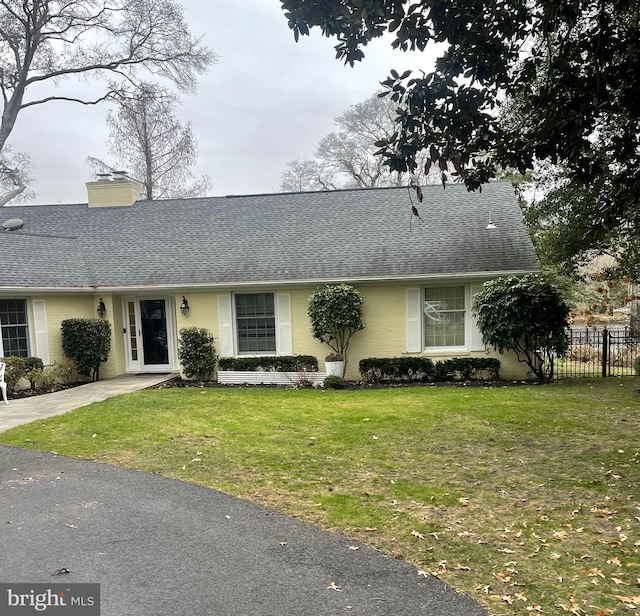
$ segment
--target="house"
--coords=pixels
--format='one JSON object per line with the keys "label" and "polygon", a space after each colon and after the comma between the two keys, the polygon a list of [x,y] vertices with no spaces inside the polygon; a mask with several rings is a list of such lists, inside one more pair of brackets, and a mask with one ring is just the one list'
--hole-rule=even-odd
{"label": "house", "polygon": [[[365,329],[352,338],[347,377],[356,378],[360,358],[424,354],[436,359],[494,353],[485,349],[471,312],[472,298],[484,281],[500,275],[524,274],[540,268],[510,182],[495,182],[472,194],[459,184],[423,187],[424,201],[417,204],[415,191],[407,187],[140,201],[138,184],[122,176],[88,183],[88,204],[4,207],[0,239],[1,267],[0,274],[0,355],[38,356],[47,364],[62,358],[60,323],[68,317],[97,318],[99,306],[114,330],[109,362],[100,370],[103,378],[126,373],[178,371],[178,331],[185,326],[205,327],[214,334],[219,356],[308,354],[323,359],[329,348],[313,339],[307,314],[308,297],[320,285],[347,281],[362,292]],[[524,377],[524,367],[512,357],[501,357],[505,378]],[[412,214],[412,204],[419,208],[420,219]]]}

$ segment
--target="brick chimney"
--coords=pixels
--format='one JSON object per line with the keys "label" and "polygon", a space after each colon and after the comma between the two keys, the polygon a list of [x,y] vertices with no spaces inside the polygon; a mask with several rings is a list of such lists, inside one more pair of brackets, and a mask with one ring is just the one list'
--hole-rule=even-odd
{"label": "brick chimney", "polygon": [[97,180],[86,183],[88,195],[88,207],[120,207],[133,205],[141,196],[141,186],[137,181],[127,176],[126,172],[120,170],[120,172],[97,174]]}

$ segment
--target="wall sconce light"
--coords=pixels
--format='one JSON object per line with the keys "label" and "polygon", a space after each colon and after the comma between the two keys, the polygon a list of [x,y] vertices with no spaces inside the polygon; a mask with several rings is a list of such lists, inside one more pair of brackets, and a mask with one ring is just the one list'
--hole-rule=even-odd
{"label": "wall sconce light", "polygon": [[106,314],[106,307],[104,302],[102,298],[100,298],[98,303],[97,312],[100,318],[104,318]]}
{"label": "wall sconce light", "polygon": [[489,221],[486,227],[486,229],[495,229],[498,227],[493,223],[492,218],[492,213],[490,210],[489,215]]}
{"label": "wall sconce light", "polygon": [[187,299],[183,295],[182,300],[182,301],[180,305],[180,310],[183,316],[187,316],[189,313],[190,308]]}

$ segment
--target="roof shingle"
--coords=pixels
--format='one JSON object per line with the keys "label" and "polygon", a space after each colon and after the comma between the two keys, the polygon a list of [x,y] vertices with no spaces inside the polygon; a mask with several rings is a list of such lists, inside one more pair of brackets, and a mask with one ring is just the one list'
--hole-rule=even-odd
{"label": "roof shingle", "polygon": [[[0,233],[0,288],[56,287],[61,288],[171,286],[384,279],[506,272],[522,272],[540,269],[512,187],[507,181],[487,184],[481,193],[468,193],[463,185],[425,186],[423,203],[419,204],[422,222],[411,215],[411,200],[416,194],[406,188],[368,189],[200,198],[179,200],[139,201],[130,207],[88,208],[86,204],[12,207],[10,217],[20,217],[24,222],[22,229]],[[490,211],[497,229],[487,230]]]}

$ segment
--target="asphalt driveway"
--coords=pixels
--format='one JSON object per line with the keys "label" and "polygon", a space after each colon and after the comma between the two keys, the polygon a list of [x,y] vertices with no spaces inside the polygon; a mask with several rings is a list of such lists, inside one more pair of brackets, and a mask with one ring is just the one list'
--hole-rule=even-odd
{"label": "asphalt driveway", "polygon": [[[146,473],[0,445],[0,583],[100,583],[102,616],[294,616],[359,614],[369,616],[487,616],[485,609],[432,577],[419,575],[415,568],[356,543],[219,492]],[[63,568],[70,573],[52,575]]]}

